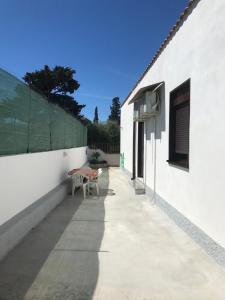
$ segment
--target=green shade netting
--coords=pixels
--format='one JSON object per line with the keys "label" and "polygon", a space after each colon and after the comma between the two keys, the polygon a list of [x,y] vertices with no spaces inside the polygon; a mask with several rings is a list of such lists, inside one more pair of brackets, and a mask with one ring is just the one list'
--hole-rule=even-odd
{"label": "green shade netting", "polygon": [[17,154],[31,152],[37,152],[85,146],[87,145],[87,128],[76,119],[57,105],[48,102],[46,98],[33,90],[15,77],[0,69],[0,155],[4,155]]}

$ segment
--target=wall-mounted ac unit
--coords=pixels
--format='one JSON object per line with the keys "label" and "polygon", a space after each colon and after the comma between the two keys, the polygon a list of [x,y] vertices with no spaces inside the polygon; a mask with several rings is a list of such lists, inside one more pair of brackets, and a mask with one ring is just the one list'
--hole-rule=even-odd
{"label": "wall-mounted ac unit", "polygon": [[134,121],[138,121],[140,118],[140,112],[138,108],[134,109],[133,119]]}
{"label": "wall-mounted ac unit", "polygon": [[134,113],[133,115],[134,121],[141,121],[141,114],[143,111],[144,99],[143,95],[139,100],[139,101],[134,103]]}
{"label": "wall-mounted ac unit", "polygon": [[160,106],[162,91],[161,87],[164,83],[162,82],[157,85],[154,89],[147,90],[142,93],[136,102],[134,102],[134,121],[144,121],[159,114],[160,112]]}
{"label": "wall-mounted ac unit", "polygon": [[159,114],[160,112],[160,94],[159,90],[155,91],[147,91],[145,92],[144,103],[143,107],[140,112],[140,117],[143,119],[147,119],[153,116],[155,116]]}

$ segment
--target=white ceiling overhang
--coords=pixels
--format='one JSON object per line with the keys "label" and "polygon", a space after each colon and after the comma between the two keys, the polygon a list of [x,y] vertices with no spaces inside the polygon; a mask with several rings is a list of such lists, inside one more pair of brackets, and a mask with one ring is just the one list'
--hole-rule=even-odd
{"label": "white ceiling overhang", "polygon": [[135,102],[138,102],[143,96],[146,91],[150,91],[154,92],[164,84],[164,82],[160,82],[150,85],[147,86],[139,89],[131,99],[129,102],[129,104],[131,104]]}

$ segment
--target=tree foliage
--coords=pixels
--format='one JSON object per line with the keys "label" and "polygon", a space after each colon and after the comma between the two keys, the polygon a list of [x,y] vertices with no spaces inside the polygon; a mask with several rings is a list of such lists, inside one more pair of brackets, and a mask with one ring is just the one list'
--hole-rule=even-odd
{"label": "tree foliage", "polygon": [[111,112],[108,119],[112,121],[114,121],[118,123],[119,125],[120,123],[120,112],[121,106],[120,102],[119,97],[114,97],[112,100],[112,105],[110,107]]}
{"label": "tree foliage", "polygon": [[32,88],[44,94],[50,101],[59,105],[68,112],[77,117],[81,117],[80,114],[81,110],[85,107],[85,105],[81,105],[76,101],[72,95],[79,87],[80,85],[77,80],[73,78],[76,72],[71,67],[55,66],[52,70],[49,66],[45,65],[43,69],[32,72],[27,72],[23,78],[26,83]]}
{"label": "tree foliage", "polygon": [[98,108],[96,105],[94,115],[93,123],[98,123],[99,121],[98,112]]}
{"label": "tree foliage", "polygon": [[98,123],[100,124],[93,123],[88,125],[88,145],[90,146],[96,144],[104,144],[104,143],[108,144],[112,144],[119,145],[120,141],[120,127],[117,122],[113,121],[109,121],[106,123]]}

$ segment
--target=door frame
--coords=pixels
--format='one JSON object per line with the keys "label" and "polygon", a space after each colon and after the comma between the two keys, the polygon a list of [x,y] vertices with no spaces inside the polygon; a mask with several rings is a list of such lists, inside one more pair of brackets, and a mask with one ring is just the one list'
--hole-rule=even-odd
{"label": "door frame", "polygon": [[133,164],[132,169],[132,176],[131,180],[135,180],[136,176],[136,123],[134,120],[133,125],[133,156],[132,160]]}
{"label": "door frame", "polygon": [[[143,122],[133,122],[133,147],[132,164],[133,162],[132,169],[132,176],[131,180],[140,179],[138,180],[144,181],[145,173],[145,154],[146,156],[145,149],[145,123]],[[140,165],[141,163],[141,167],[140,169]]]}
{"label": "door frame", "polygon": [[144,179],[144,169],[145,151],[145,142],[144,144],[145,138],[145,133],[144,135],[145,130],[145,126],[144,122],[138,122],[138,127],[137,152],[137,162],[136,160],[137,168],[137,177],[141,179]]}

